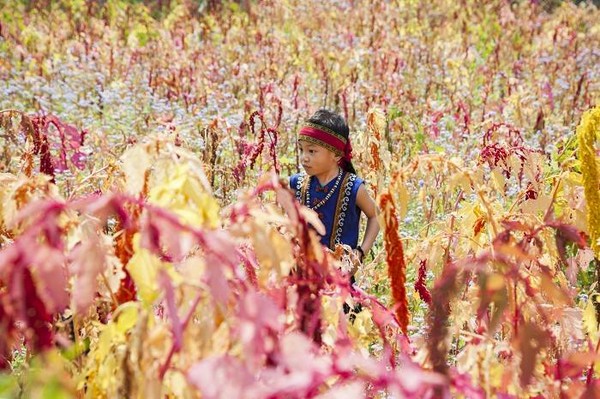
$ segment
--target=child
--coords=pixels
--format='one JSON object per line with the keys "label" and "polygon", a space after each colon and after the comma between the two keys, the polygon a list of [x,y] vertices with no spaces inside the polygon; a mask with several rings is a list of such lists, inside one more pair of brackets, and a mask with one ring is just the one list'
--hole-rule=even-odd
{"label": "child", "polygon": [[[370,250],[379,231],[379,225],[376,217],[377,211],[376,205],[363,184],[363,180],[358,177],[351,162],[352,152],[349,135],[349,129],[343,117],[325,109],[320,109],[310,118],[300,130],[298,140],[300,152],[300,160],[305,172],[293,175],[290,179],[290,186],[299,201],[316,212],[326,228],[326,233],[321,239],[321,243],[334,251],[336,244],[346,244],[353,249],[358,259],[362,262],[365,254]],[[366,230],[361,245],[358,245],[359,226],[361,211],[367,216]],[[356,272],[357,264],[351,272],[351,276]]]}

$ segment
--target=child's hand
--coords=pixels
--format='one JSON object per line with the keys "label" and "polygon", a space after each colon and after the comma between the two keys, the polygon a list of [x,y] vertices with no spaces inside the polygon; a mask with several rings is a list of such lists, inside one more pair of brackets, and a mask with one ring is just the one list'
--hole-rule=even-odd
{"label": "child's hand", "polygon": [[351,257],[352,261],[352,268],[349,275],[353,276],[357,271],[360,265],[362,265],[362,253],[356,249],[354,249],[353,248]]}
{"label": "child's hand", "polygon": [[364,255],[363,254],[360,250],[356,249],[354,249],[352,250],[354,255],[357,259],[360,264],[362,264],[363,259]]}
{"label": "child's hand", "polygon": [[336,259],[341,262],[340,269],[342,272],[351,276],[355,273],[360,263],[354,252],[348,245],[340,244],[336,244],[334,251],[330,250],[334,257]]}

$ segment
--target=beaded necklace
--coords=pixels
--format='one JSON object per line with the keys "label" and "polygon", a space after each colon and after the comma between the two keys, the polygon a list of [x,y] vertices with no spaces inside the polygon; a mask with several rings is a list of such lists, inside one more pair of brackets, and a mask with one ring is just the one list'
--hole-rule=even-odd
{"label": "beaded necklace", "polygon": [[[331,197],[335,193],[343,175],[343,170],[340,168],[339,172],[333,187],[321,201],[311,207],[310,196],[310,189],[306,189],[306,206],[314,210],[315,210],[323,206]],[[308,187],[310,187],[310,183],[313,177],[312,175],[308,181]]]}

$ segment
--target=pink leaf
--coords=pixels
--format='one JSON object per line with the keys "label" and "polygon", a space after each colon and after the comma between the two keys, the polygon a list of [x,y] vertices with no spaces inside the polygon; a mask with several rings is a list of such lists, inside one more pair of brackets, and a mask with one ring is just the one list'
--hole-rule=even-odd
{"label": "pink leaf", "polygon": [[217,303],[226,304],[230,294],[230,290],[227,279],[223,271],[224,265],[212,254],[207,255],[207,265],[205,273],[205,280],[208,285],[213,298]]}
{"label": "pink leaf", "polygon": [[258,327],[264,327],[277,330],[283,327],[282,322],[283,315],[281,311],[271,299],[263,294],[255,291],[248,291],[241,300],[239,314],[240,319],[250,321]]}
{"label": "pink leaf", "polygon": [[178,314],[178,311],[175,300],[175,292],[171,280],[166,272],[161,269],[158,277],[160,285],[165,291],[165,298],[167,305],[167,309],[169,313],[169,317],[171,318],[171,330],[174,342],[174,350],[178,352],[181,348],[183,343],[183,327]]}
{"label": "pink leaf", "polygon": [[[62,251],[56,249],[45,245],[41,245],[37,247],[29,260],[31,269],[34,273],[38,280],[37,284],[39,295],[43,298],[47,308],[53,312],[59,312],[65,309],[69,303],[69,294],[67,290],[68,278],[68,274],[66,266],[66,260]],[[19,242],[20,245],[28,245],[22,242]],[[36,247],[32,244],[31,248]]]}
{"label": "pink leaf", "polygon": [[103,221],[106,221],[110,216],[115,215],[119,218],[121,225],[126,229],[131,227],[131,219],[128,212],[125,208],[126,198],[120,195],[112,194],[108,194],[104,195],[92,195],[81,198],[73,202],[72,207],[82,212],[89,213],[94,215]]}
{"label": "pink leaf", "polygon": [[291,371],[303,371],[325,375],[329,373],[331,368],[331,362],[329,358],[317,355],[317,346],[303,334],[298,332],[294,332],[284,336],[281,342],[281,353],[282,355],[281,364]]}
{"label": "pink leaf", "polygon": [[577,255],[566,260],[568,266],[566,272],[567,277],[571,283],[575,286],[577,282],[577,275],[580,270],[586,271],[594,257],[594,252],[590,249],[580,249],[577,253]]}
{"label": "pink leaf", "polygon": [[143,220],[142,233],[142,241],[141,245],[152,250],[156,253],[172,262],[180,262],[188,255],[193,246],[197,244],[198,240],[180,224],[176,220],[164,218],[160,214],[156,214],[149,212]]}
{"label": "pink leaf", "polygon": [[[142,226],[140,230],[141,237],[140,244],[141,247],[147,249],[156,255],[162,258],[166,261],[172,261],[171,257],[163,251],[160,239],[161,235],[161,231],[159,227],[156,223],[151,213],[147,213],[143,219]],[[166,234],[171,234],[178,235],[177,231],[167,231]]]}
{"label": "pink leaf", "polygon": [[60,246],[62,241],[61,232],[57,224],[57,217],[63,212],[66,207],[66,203],[52,199],[36,200],[28,204],[19,212],[13,221],[16,224],[28,221],[30,226],[34,226],[38,229],[45,232],[50,245],[56,246]]}
{"label": "pink leaf", "polygon": [[316,399],[363,399],[365,396],[365,384],[357,381],[353,382],[336,386],[327,392],[316,397]]}
{"label": "pink leaf", "polygon": [[268,297],[260,293],[253,291],[248,291],[241,300],[239,306],[239,320],[237,332],[241,341],[247,349],[249,359],[252,357],[261,361],[263,356],[267,356],[269,352],[274,344],[275,338],[283,329],[283,325],[282,320],[284,316],[280,308]]}
{"label": "pink leaf", "polygon": [[83,241],[77,244],[71,253],[70,258],[70,270],[76,279],[72,289],[72,299],[76,312],[85,313],[92,304],[97,291],[99,275],[103,272],[106,266],[105,252],[97,235],[92,233],[85,237]]}
{"label": "pink leaf", "polygon": [[225,356],[209,357],[194,365],[188,371],[187,378],[190,383],[199,389],[204,399],[220,399],[243,398],[253,399],[257,397],[251,388],[255,379],[237,358],[226,355]]}
{"label": "pink leaf", "polygon": [[466,374],[459,373],[454,370],[451,383],[452,385],[458,393],[464,394],[465,397],[476,399],[483,399],[487,397],[483,389],[473,386],[470,375]]}
{"label": "pink leaf", "polygon": [[222,263],[234,269],[238,265],[240,252],[237,250],[233,240],[227,232],[219,230],[210,230],[202,233],[202,238],[201,243],[206,253],[211,253]]}

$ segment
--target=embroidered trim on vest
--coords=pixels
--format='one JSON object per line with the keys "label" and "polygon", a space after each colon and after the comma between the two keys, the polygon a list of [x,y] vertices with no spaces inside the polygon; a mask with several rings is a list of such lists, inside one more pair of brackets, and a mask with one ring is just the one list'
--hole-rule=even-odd
{"label": "embroidered trim on vest", "polygon": [[305,199],[306,185],[303,185],[304,182],[306,177],[306,174],[300,174],[298,177],[296,184],[295,192],[296,198],[300,203],[305,205]]}
{"label": "embroidered trim on vest", "polygon": [[335,245],[340,243],[342,233],[347,213],[353,186],[357,176],[352,173],[348,173],[344,178],[342,186],[344,189],[343,193],[340,189],[335,214],[333,221],[332,228],[336,230],[331,232],[330,243],[330,248],[333,249]]}

